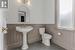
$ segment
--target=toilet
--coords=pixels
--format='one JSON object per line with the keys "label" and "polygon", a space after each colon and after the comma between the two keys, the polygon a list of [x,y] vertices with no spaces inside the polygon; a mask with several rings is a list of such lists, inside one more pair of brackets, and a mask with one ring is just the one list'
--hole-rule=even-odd
{"label": "toilet", "polygon": [[52,37],[50,34],[46,33],[45,32],[45,28],[39,28],[39,32],[42,37],[42,43],[47,46],[50,46],[50,41]]}

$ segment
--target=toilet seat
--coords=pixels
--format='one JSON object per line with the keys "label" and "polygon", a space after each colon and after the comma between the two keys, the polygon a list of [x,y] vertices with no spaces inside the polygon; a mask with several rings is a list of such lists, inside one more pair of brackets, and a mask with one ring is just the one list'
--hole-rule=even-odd
{"label": "toilet seat", "polygon": [[51,39],[53,37],[49,34],[45,33],[44,35],[43,33],[44,38],[46,38]]}

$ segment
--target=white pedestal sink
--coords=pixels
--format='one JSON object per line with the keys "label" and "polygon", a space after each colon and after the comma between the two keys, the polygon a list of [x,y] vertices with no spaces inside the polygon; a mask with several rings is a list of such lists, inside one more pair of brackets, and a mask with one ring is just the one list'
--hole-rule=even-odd
{"label": "white pedestal sink", "polygon": [[32,30],[33,30],[33,27],[31,26],[24,26],[26,27],[22,26],[16,26],[16,31],[24,33],[23,34],[23,43],[22,50],[24,50],[28,49],[27,38],[27,33]]}

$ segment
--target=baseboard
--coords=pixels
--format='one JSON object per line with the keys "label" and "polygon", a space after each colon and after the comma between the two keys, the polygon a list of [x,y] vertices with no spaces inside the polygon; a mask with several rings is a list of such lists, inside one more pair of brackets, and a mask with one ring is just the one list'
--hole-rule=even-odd
{"label": "baseboard", "polygon": [[54,44],[64,49],[64,50],[68,50],[62,47],[56,43],[51,41],[51,44]]}

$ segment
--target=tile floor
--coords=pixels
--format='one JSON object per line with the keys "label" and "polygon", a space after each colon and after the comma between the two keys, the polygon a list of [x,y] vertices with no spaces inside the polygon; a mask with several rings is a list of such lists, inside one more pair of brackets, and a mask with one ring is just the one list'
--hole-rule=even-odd
{"label": "tile floor", "polygon": [[[50,44],[52,45],[49,47],[46,46],[39,42],[29,45],[29,48],[26,50],[66,50],[54,44]],[[17,49],[11,49],[14,50],[23,50],[19,48],[15,48]]]}

